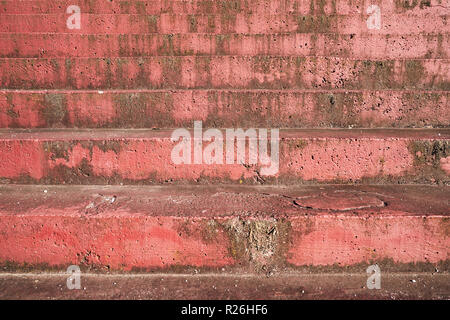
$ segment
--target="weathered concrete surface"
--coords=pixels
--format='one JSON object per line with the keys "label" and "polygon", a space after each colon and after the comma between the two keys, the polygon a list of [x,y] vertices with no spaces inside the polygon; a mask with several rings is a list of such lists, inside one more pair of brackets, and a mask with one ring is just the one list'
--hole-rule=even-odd
{"label": "weathered concrete surface", "polygon": [[[0,127],[17,129],[0,131],[0,183],[52,184],[179,184],[165,187],[0,185],[0,264],[5,274],[0,275],[0,298],[184,298],[249,299],[264,298],[388,298],[449,299],[449,194],[450,174],[448,93],[450,88],[448,4],[439,0],[377,0],[381,10],[381,30],[368,30],[366,9],[373,1],[296,0],[166,1],[4,1],[0,1]],[[261,176],[260,165],[174,165],[170,155],[175,143],[170,140],[171,130],[130,130],[126,128],[164,128],[191,127],[193,120],[203,120],[205,127],[344,127],[444,127],[431,130],[316,130],[281,130],[279,171],[273,178]],[[100,273],[87,276],[83,291],[64,291],[66,276],[45,273],[51,270],[63,271],[71,264],[79,264],[84,271]],[[382,290],[366,290],[366,267],[376,262],[382,268]],[[82,13],[80,30],[66,28],[66,7],[80,4]],[[320,185],[287,187],[238,185],[271,183]],[[181,184],[214,184],[232,181],[235,185],[185,186]],[[57,130],[63,128],[92,127],[98,130]],[[41,270],[41,275],[11,273]],[[104,275],[111,271],[141,274]],[[47,128],[51,129],[22,131],[16,128]],[[395,184],[424,183],[437,186]],[[360,186],[343,185],[358,182]]]}
{"label": "weathered concrete surface", "polygon": [[[163,13],[159,15],[99,14],[82,14],[83,27],[79,29],[69,30],[73,33],[96,34],[128,34],[157,33],[161,34],[184,33],[210,33],[214,34],[247,33],[251,34],[305,32],[327,33],[352,34],[367,32],[367,20],[370,14],[345,15],[321,15],[313,16],[290,13],[277,14],[273,15],[261,14],[224,13],[212,15],[198,14],[173,14]],[[441,10],[440,14],[428,14],[414,15],[409,13],[399,14],[391,13],[386,15],[381,12],[383,23],[377,33],[384,34],[411,34],[448,32],[450,28],[447,24],[447,19],[450,9],[446,8]],[[21,33],[62,33],[67,32],[66,20],[70,16],[63,11],[59,14],[21,14],[19,20],[16,14],[3,14],[0,23],[0,32]]]}
{"label": "weathered concrete surface", "polygon": [[[351,0],[347,1],[323,0],[280,0],[276,1],[268,0],[220,0],[216,1],[202,0],[128,0],[110,1],[103,3],[87,0],[64,0],[55,2],[51,0],[5,0],[0,3],[0,12],[11,14],[50,13],[55,14],[59,13],[69,6],[75,4],[83,8],[83,12],[88,13],[117,14],[158,14],[162,13],[193,14],[253,13],[276,14],[288,12],[306,15],[338,14],[343,15],[364,13],[364,9],[374,2],[370,0]],[[418,1],[390,0],[377,0],[376,4],[386,13],[407,13],[420,15],[429,13],[440,14],[447,9],[443,0],[422,0]]]}
{"label": "weathered concrete surface", "polygon": [[160,57],[86,58],[0,58],[0,87],[11,89],[159,89],[194,88],[223,89],[227,88],[258,89],[367,89],[375,90],[390,89],[420,89],[449,90],[450,63],[448,59],[430,59],[406,60],[402,59],[378,60],[364,60],[330,57],[266,56],[166,56]]}
{"label": "weathered concrete surface", "polygon": [[[262,170],[269,166],[258,160],[255,165],[248,161],[248,140],[245,146],[247,150],[244,163],[237,162],[235,157],[233,165],[226,162],[226,132],[223,132],[223,144],[218,153],[223,155],[222,164],[206,164],[206,159],[197,164],[191,158],[191,164],[174,164],[171,152],[180,141],[171,141],[171,130],[37,130],[33,131],[0,131],[0,151],[2,158],[0,165],[0,177],[4,182],[59,184],[114,184],[125,183],[129,184],[230,182],[237,183],[283,183],[296,184],[316,182],[335,182],[344,183],[361,182],[384,183],[388,182],[403,183],[431,183],[448,184],[450,175],[448,167],[450,133],[448,129],[421,129],[307,130],[281,130],[279,141],[279,169],[271,175],[261,175]],[[194,136],[191,131],[191,150],[194,150]],[[203,142],[203,150],[208,146],[208,142]],[[271,146],[266,141],[267,148],[271,151]]]}
{"label": "weathered concrete surface", "polygon": [[221,268],[262,272],[282,271],[287,269],[332,270],[354,270],[373,263],[382,263],[384,269],[409,271],[414,270],[424,271],[431,266],[438,266],[441,271],[448,270],[450,247],[449,230],[449,187],[403,186],[329,186],[285,187],[210,186],[200,187],[188,186],[160,187],[4,186],[0,187],[0,262],[7,268],[54,268],[74,264],[101,270],[157,270],[172,271],[196,268],[217,270]]}
{"label": "weathered concrete surface", "polygon": [[202,120],[205,127],[223,127],[227,128],[246,127],[300,127],[304,128],[325,127],[424,127],[428,126],[445,127],[450,123],[449,98],[449,91],[406,91],[384,90],[380,91],[350,90],[207,90],[108,90],[104,91],[86,90],[82,91],[64,90],[0,90],[0,127],[9,128],[143,128],[192,127],[194,120]]}
{"label": "weathered concrete surface", "polygon": [[178,275],[157,274],[129,275],[116,275],[82,274],[81,279],[82,290],[68,290],[66,286],[67,274],[4,274],[0,273],[0,299],[128,299],[153,299],[176,300],[181,299],[200,300],[255,300],[264,299],[268,300],[299,299],[368,299],[400,300],[405,299],[450,299],[450,275],[446,273],[382,273],[381,290],[369,290],[366,286],[367,276],[362,268],[361,273],[319,274],[312,274],[292,273],[268,277],[251,275],[206,274],[196,275],[192,274]]}
{"label": "weathered concrete surface", "polygon": [[323,56],[365,59],[395,59],[399,58],[412,59],[449,58],[450,38],[449,34],[418,34],[396,35],[364,34],[294,33],[268,34],[217,34],[199,33],[177,34],[124,34],[114,35],[62,34],[4,33],[0,35],[1,44],[0,51],[0,57],[19,58],[89,57],[118,57],[158,56],[171,55],[175,56],[204,55],[272,55]]}

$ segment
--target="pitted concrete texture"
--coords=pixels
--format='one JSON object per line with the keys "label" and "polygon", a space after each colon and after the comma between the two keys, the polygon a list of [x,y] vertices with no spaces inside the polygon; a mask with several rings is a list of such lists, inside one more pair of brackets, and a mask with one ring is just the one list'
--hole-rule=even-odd
{"label": "pitted concrete texture", "polygon": [[[446,127],[450,122],[450,112],[448,112],[448,91],[426,90],[344,90],[340,89],[328,90],[304,90],[300,89],[286,90],[269,90],[235,89],[213,90],[204,89],[186,90],[157,90],[132,89],[124,90],[0,90],[0,127],[9,128],[135,128],[192,127],[194,120],[202,120],[205,127],[235,128],[240,127],[287,127],[291,128],[338,127],[380,127],[419,128],[425,125],[436,127]],[[263,106],[266,112],[260,112]]]}
{"label": "pitted concrete texture", "polygon": [[[450,90],[449,1],[437,0],[121,0],[117,1],[65,0],[2,0],[0,4],[0,264],[0,298],[45,299],[322,299],[449,299],[450,205],[450,116],[448,99]],[[225,128],[262,128],[244,143],[225,147]],[[83,290],[67,291],[63,271],[72,264],[79,265],[83,273]],[[365,268],[375,263],[382,268],[382,289],[367,290]],[[218,128],[207,143],[202,134],[193,138],[192,126],[201,122],[204,129]],[[266,147],[261,141],[268,128],[272,138]],[[178,127],[187,139],[171,138]],[[259,145],[259,163],[253,156]]]}
{"label": "pitted concrete texture", "polygon": [[[450,51],[448,19],[450,8],[443,0],[409,1],[398,0],[358,1],[312,0],[234,0],[228,1],[128,0],[114,1],[98,4],[93,1],[7,0],[0,3],[0,125],[9,128],[167,128],[191,126],[193,120],[202,120],[209,126],[314,128],[381,127],[448,127],[449,55]],[[70,15],[65,10],[72,4],[80,7],[82,22],[79,29],[68,29],[66,22]],[[380,21],[375,29],[368,25],[375,12]]]}
{"label": "pitted concrete texture", "polygon": [[[226,130],[222,130],[218,149],[213,149],[222,160],[205,163],[207,143],[203,143],[199,153],[203,160],[200,164],[186,163],[174,164],[173,152],[182,142],[171,140],[172,131],[166,130],[36,130],[29,131],[0,130],[0,149],[3,159],[0,163],[0,179],[6,182],[52,184],[133,184],[184,183],[205,184],[221,182],[255,184],[350,183],[411,183],[450,184],[450,178],[445,160],[449,153],[450,129],[397,129],[329,130],[299,129],[281,130],[278,137],[263,143],[279,146],[271,151],[271,157],[277,153],[279,161],[271,161],[270,165],[273,170],[269,175],[263,173],[269,166],[260,162],[249,164],[250,143],[245,144],[244,164],[233,159],[229,164],[226,155],[228,144]],[[187,147],[193,150],[194,140],[202,140],[189,131],[190,137]],[[182,154],[191,154],[189,150]]]}

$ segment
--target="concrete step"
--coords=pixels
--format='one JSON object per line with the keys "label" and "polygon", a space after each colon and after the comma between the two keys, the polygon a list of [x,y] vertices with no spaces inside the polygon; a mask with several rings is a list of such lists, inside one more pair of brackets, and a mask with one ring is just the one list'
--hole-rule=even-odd
{"label": "concrete step", "polygon": [[315,182],[362,183],[416,183],[449,184],[449,150],[450,129],[354,129],[342,130],[310,129],[274,130],[258,129],[235,131],[235,129],[223,130],[201,128],[202,123],[196,122],[197,129],[157,130],[35,130],[28,131],[12,130],[0,130],[0,151],[2,158],[0,165],[0,181],[12,183],[75,184],[115,184],[198,183],[225,182],[255,184],[264,183],[278,183],[299,184]]}
{"label": "concrete step", "polygon": [[[186,14],[212,14],[237,13],[241,12],[248,13],[264,13],[269,14],[294,13],[306,15],[337,14],[345,15],[350,14],[364,14],[367,7],[374,3],[369,0],[340,1],[328,0],[315,0],[311,1],[299,0],[217,0],[213,1],[209,0],[128,0],[110,1],[103,3],[87,0],[64,0],[60,1],[44,0],[3,0],[0,4],[0,12],[10,14],[37,14],[48,13],[55,14],[63,12],[71,5],[78,5],[86,13],[115,14],[159,14],[163,13]],[[375,3],[386,13],[406,13],[423,14],[427,13],[442,14],[448,10],[441,0],[412,1],[390,0],[379,0]]]}
{"label": "concrete step", "polygon": [[166,56],[160,57],[104,58],[54,58],[50,59],[38,58],[0,58],[0,89],[131,89],[142,88],[151,89],[200,88],[217,89],[221,88],[272,89],[393,89],[418,89],[449,90],[450,63],[448,59],[380,60],[366,60],[326,57],[270,56],[185,56],[181,57]]}
{"label": "concrete step", "polygon": [[[290,13],[272,15],[253,13],[216,14],[212,15],[200,14],[172,14],[162,13],[158,15],[116,14],[94,14],[82,13],[82,22],[79,29],[68,29],[67,22],[70,15],[65,13],[65,9],[62,9],[60,14],[20,14],[20,18],[15,14],[3,14],[0,23],[0,32],[15,33],[65,33],[63,32],[90,34],[125,34],[156,33],[162,34],[183,33],[211,33],[215,34],[244,33],[258,34],[263,33],[320,33],[357,34],[371,32],[367,23],[370,14],[340,15],[319,15],[315,16]],[[398,14],[392,13],[384,14],[380,13],[382,23],[379,29],[374,31],[378,34],[400,34],[441,33],[450,31],[449,27],[446,22],[450,13],[450,9],[442,9],[442,14],[426,13],[418,15],[409,13]]]}
{"label": "concrete step", "polygon": [[[218,273],[214,274],[103,274],[81,273],[81,290],[69,290],[66,285],[69,274],[62,273],[0,273],[0,299],[4,300],[53,299],[103,299],[196,300],[274,300],[359,299],[369,300],[376,299],[390,300],[417,299],[450,299],[449,285],[450,277],[448,273],[435,272],[423,273],[382,273],[381,290],[369,290],[366,285],[368,276],[362,268],[358,273],[344,273],[316,274],[292,273],[276,275],[268,277],[259,275]],[[174,318],[180,316],[182,307],[175,307],[173,300],[165,314]],[[269,307],[269,313],[279,315],[281,312]],[[216,306],[216,314],[220,313]],[[191,305],[198,306],[194,301]]]}
{"label": "concrete step", "polygon": [[412,272],[449,271],[449,199],[450,187],[388,185],[384,186],[349,186],[333,185],[294,187],[244,186],[217,185],[213,186],[126,187],[110,186],[0,186],[0,262],[4,271],[25,270],[66,270],[69,265],[79,265],[85,270],[112,271],[160,271],[166,273],[205,271],[265,273],[294,271],[301,272],[365,272],[368,265],[378,263],[383,271]]}
{"label": "concrete step", "polygon": [[323,56],[366,59],[387,59],[448,58],[450,50],[450,37],[448,33],[440,34],[409,34],[405,35],[357,34],[346,35],[338,34],[291,33],[275,34],[222,34],[218,35],[201,33],[179,34],[135,34],[103,35],[73,34],[63,33],[59,34],[39,33],[2,33],[0,37],[2,44],[0,48],[0,57],[20,58],[89,57],[136,57],[141,56],[188,55],[276,55]]}
{"label": "concrete step", "polygon": [[194,120],[202,119],[204,126],[212,127],[286,127],[290,128],[345,127],[444,127],[450,123],[450,114],[448,110],[449,91],[422,91],[384,90],[380,91],[352,90],[219,90],[199,90],[108,90],[104,91],[92,90],[0,90],[0,128],[43,128],[47,127],[88,128],[159,128],[192,127]]}
{"label": "concrete step", "polygon": [[166,35],[158,34],[137,34],[105,35],[29,33],[30,34],[4,33],[0,35],[1,45],[0,50],[0,57],[21,58],[88,57],[136,57],[140,56],[189,55],[276,55],[323,56],[366,59],[392,59],[449,58],[450,36],[446,34],[390,35],[369,34],[353,35],[299,33],[293,34],[242,34],[216,35],[200,33]]}

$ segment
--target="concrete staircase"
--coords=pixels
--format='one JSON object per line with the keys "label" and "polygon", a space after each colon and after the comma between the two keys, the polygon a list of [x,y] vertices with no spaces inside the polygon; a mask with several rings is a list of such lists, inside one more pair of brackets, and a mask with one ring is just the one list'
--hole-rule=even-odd
{"label": "concrete staircase", "polygon": [[[3,298],[17,297],[9,278],[22,272],[63,272],[71,265],[79,265],[83,272],[99,274],[125,272],[125,277],[141,272],[183,277],[197,283],[198,292],[191,287],[184,296],[181,281],[171,283],[178,293],[171,296],[161,290],[142,296],[149,298],[347,298],[357,292],[359,297],[392,298],[392,293],[418,298],[448,298],[450,250],[450,62],[449,2],[441,0],[273,0],[124,0],[98,1],[6,0],[0,2],[0,260]],[[384,274],[394,275],[389,290],[376,293],[365,288],[366,268],[376,263]],[[286,276],[301,278],[313,274],[322,279],[326,289],[313,285],[294,294]],[[267,293],[255,292],[247,282],[240,293],[233,281],[245,274]],[[421,274],[436,290],[410,287],[410,274]],[[358,274],[362,282],[347,279],[348,287],[329,280],[330,274]],[[218,279],[222,290],[202,291],[213,279]],[[61,294],[46,286],[51,298]],[[123,287],[125,297],[139,297]],[[209,275],[204,282],[195,277],[205,273]],[[99,297],[102,293],[92,292],[83,297]],[[20,284],[33,297],[29,284]]]}

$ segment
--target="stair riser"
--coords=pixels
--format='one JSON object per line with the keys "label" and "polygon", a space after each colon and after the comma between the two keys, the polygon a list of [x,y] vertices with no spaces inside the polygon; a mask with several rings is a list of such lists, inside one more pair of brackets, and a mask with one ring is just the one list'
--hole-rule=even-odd
{"label": "stair riser", "polygon": [[[252,152],[255,162],[248,158],[248,140],[245,146],[245,159],[243,164],[225,156],[231,144],[226,143],[227,132],[221,130],[216,151],[223,156],[214,161],[212,146],[205,140],[202,147],[194,146],[194,141],[200,142],[201,137],[185,130],[189,136],[184,151],[178,135],[171,137],[173,132],[147,133],[138,131],[134,133],[112,132],[115,137],[105,133],[78,133],[74,132],[41,134],[5,134],[0,140],[0,152],[3,158],[0,164],[0,177],[5,181],[27,183],[66,183],[70,184],[135,183],[191,182],[276,183],[331,182],[368,182],[383,183],[390,182],[449,183],[449,140],[447,131],[426,136],[417,132],[416,136],[389,135],[385,133],[371,134],[355,131],[345,133],[333,132],[292,133],[282,131],[280,140],[268,134],[268,140],[255,144]],[[265,145],[272,159],[262,163],[261,154]],[[183,160],[181,156],[186,155],[190,152],[191,156]],[[208,155],[213,163],[208,165]]]}
{"label": "stair riser", "polygon": [[[164,13],[195,14],[210,14],[237,13],[241,12],[275,14],[282,12],[289,12],[301,14],[358,14],[374,2],[366,0],[347,1],[319,0],[310,1],[298,0],[281,0],[277,1],[261,0],[231,0],[221,1],[195,0],[191,1],[169,0],[140,1],[134,0],[110,1],[101,3],[87,0],[65,0],[56,2],[49,0],[23,0],[19,1],[9,0],[0,3],[0,11],[10,14],[47,13],[59,13],[70,5],[79,5],[84,13],[123,14],[157,14]],[[379,0],[375,1],[385,13],[410,13],[419,14],[430,13],[439,14],[443,12],[442,0],[421,1]]]}
{"label": "stair riser", "polygon": [[390,60],[378,61],[315,57],[285,57],[211,56],[209,57],[167,57],[90,59],[86,58],[24,59],[4,58],[0,59],[0,84],[1,88],[20,89],[118,89],[141,88],[155,89],[166,88],[246,88],[287,89],[291,88],[306,89],[331,89],[335,88],[348,89],[424,89],[449,90],[449,60]]}
{"label": "stair riser", "polygon": [[[205,268],[235,267],[240,268],[265,266],[266,270],[276,267],[331,266],[336,264],[342,267],[363,263],[391,260],[398,264],[421,263],[441,263],[448,260],[448,218],[442,217],[427,218],[419,217],[335,216],[292,217],[278,221],[229,218],[187,218],[132,216],[109,216],[107,210],[95,217],[90,217],[81,212],[72,212],[70,208],[61,209],[72,216],[62,216],[55,212],[36,209],[36,214],[24,216],[0,216],[0,263],[55,266],[85,265],[114,270],[140,270],[195,267]],[[241,224],[248,225],[252,232],[249,238],[246,231],[232,228]],[[263,231],[270,226],[274,226],[276,236],[269,236]]]}
{"label": "stair riser", "polygon": [[295,91],[251,90],[178,90],[156,91],[135,90],[131,91],[83,91],[79,92],[75,91],[0,91],[0,128],[43,128],[47,127],[86,128],[137,128],[192,127],[193,120],[202,119],[205,127],[336,127],[414,127],[433,126],[442,127],[450,124],[450,114],[448,110],[448,93],[428,91],[350,91],[344,92],[339,90],[310,92]]}
{"label": "stair riser", "polygon": [[29,57],[33,58],[74,57],[158,56],[169,55],[281,55],[316,56],[330,56],[348,58],[371,59],[385,59],[448,58],[450,54],[450,37],[446,34],[397,35],[387,35],[370,34],[358,35],[310,34],[230,35],[191,34],[160,35],[156,34],[146,35],[95,35],[73,34],[1,34],[0,57],[21,58]]}
{"label": "stair riser", "polygon": [[[304,33],[314,32],[321,33],[358,34],[370,31],[367,24],[369,14],[361,14],[346,16],[332,15],[306,16],[295,14],[268,15],[235,13],[231,14],[211,15],[162,14],[158,15],[123,15],[81,14],[81,20],[80,29],[68,29],[66,22],[71,14],[64,14],[64,8],[61,14],[35,15],[21,15],[19,20],[17,15],[3,14],[0,24],[0,32],[27,33],[61,33],[65,32],[91,34],[123,34],[158,33],[162,34],[185,33],[212,33],[216,34],[239,33],[263,34],[268,33],[289,33],[293,32]],[[446,24],[447,15],[429,15],[391,14],[385,15],[381,14],[382,27],[375,32],[383,34],[400,34],[441,33],[449,28]]]}

